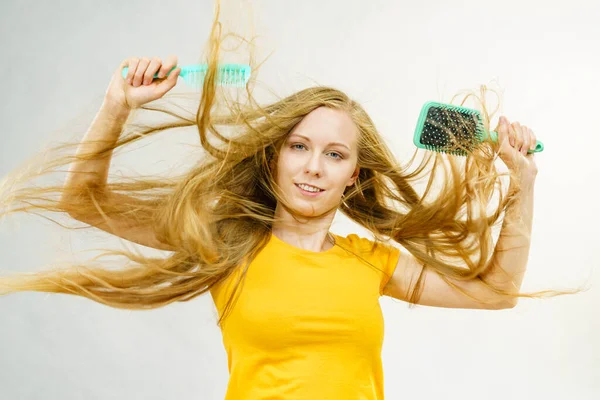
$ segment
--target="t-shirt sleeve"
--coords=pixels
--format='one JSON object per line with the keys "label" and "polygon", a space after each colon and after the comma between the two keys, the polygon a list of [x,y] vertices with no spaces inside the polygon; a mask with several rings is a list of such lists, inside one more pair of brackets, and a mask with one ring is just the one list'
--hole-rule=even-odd
{"label": "t-shirt sleeve", "polygon": [[[374,265],[381,271],[381,275],[379,291],[380,295],[383,295],[383,290],[392,276],[396,268],[400,253],[400,249],[389,243],[376,243],[370,239],[361,237],[356,234],[351,234],[346,237],[353,248],[360,251],[360,255]],[[372,252],[370,250],[375,244],[375,247]]]}

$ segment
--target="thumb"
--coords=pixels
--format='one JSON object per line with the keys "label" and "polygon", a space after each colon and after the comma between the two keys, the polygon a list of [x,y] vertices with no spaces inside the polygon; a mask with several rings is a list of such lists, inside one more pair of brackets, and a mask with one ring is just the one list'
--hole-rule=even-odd
{"label": "thumb", "polygon": [[124,79],[123,75],[122,77],[123,69],[126,67],[128,67],[128,64],[129,60],[125,59],[127,60],[123,60],[117,68],[114,74]]}

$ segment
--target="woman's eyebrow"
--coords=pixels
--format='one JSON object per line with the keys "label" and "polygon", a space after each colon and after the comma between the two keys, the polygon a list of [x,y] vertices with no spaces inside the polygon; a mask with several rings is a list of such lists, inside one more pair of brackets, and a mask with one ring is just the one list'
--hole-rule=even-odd
{"label": "woman's eyebrow", "polygon": [[[345,147],[350,151],[351,149],[345,144],[338,142],[331,142],[327,145],[337,145]],[[297,136],[302,138],[308,141],[309,142],[311,142],[310,138],[307,137],[296,133],[294,133],[289,136]]]}

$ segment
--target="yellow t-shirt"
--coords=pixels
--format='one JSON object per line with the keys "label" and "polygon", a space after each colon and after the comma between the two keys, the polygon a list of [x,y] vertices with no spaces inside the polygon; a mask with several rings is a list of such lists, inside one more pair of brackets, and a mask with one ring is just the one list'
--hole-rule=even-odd
{"label": "yellow t-shirt", "polygon": [[[344,237],[333,234],[336,245],[324,252],[307,251],[289,244],[271,234],[268,244],[250,264],[244,281],[238,290],[237,299],[221,326],[223,341],[228,358],[229,379],[226,400],[284,399],[289,400],[379,400],[384,398],[381,352],[384,333],[384,323],[379,301],[383,288],[395,269],[400,250],[390,244],[378,245],[373,253],[369,253],[372,240],[353,234]],[[220,316],[241,271],[238,271],[210,290]],[[384,272],[378,271],[361,260],[358,255]],[[357,255],[348,252],[341,247],[351,250]]]}

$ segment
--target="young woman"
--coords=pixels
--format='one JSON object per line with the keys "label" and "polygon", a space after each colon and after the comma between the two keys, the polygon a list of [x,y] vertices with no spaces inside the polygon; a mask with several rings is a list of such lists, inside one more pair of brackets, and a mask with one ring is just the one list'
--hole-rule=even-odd
{"label": "young woman", "polygon": [[[248,88],[248,104],[231,102],[227,113],[217,113],[218,94],[215,79],[219,57],[218,7],[209,42],[209,68],[195,120],[170,112],[178,121],[123,135],[131,113],[162,97],[176,85],[178,75],[177,58],[128,58],[115,70],[101,108],[73,157],[48,158],[40,175],[55,167],[71,165],[64,186],[18,187],[32,176],[20,176],[2,202],[7,206],[2,214],[30,210],[59,212],[133,242],[171,252],[162,258],[113,249],[106,254],[121,254],[133,261],[120,270],[76,266],[0,278],[3,292],[36,291],[75,294],[114,307],[133,309],[159,308],[175,301],[187,301],[209,291],[219,312],[230,373],[227,399],[291,398],[298,399],[383,399],[382,361],[383,321],[378,299],[381,295],[428,306],[498,310],[514,307],[519,297],[538,295],[519,293],[528,258],[533,209],[533,191],[537,170],[533,155],[526,152],[535,146],[536,136],[528,127],[502,119],[498,126],[499,143],[486,142],[463,160],[433,152],[415,172],[399,165],[362,106],[339,90],[323,86],[307,88],[263,107],[255,103]],[[166,129],[196,125],[206,158],[182,176],[108,183],[108,172],[113,150]],[[373,233],[373,239],[351,234],[342,237],[329,231],[337,210]],[[489,201],[501,176],[493,164],[498,154],[510,169],[510,189],[500,195],[496,211],[488,216]],[[412,185],[433,159],[434,164],[425,193],[419,196]],[[491,229],[503,214],[504,220],[499,240],[494,248]],[[427,200],[440,166],[445,173],[433,199]],[[489,124],[483,93],[481,98],[485,123]],[[120,74],[125,65],[129,69],[125,80]],[[238,134],[224,135],[222,126]],[[406,250],[386,242],[387,237]]]}

